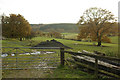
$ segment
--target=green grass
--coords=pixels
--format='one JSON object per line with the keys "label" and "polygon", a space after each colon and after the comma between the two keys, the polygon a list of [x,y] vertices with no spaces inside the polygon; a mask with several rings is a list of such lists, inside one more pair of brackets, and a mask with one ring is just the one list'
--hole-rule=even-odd
{"label": "green grass", "polygon": [[7,40],[2,40],[2,46],[5,47],[19,47],[28,46],[26,45],[30,42],[28,41],[22,41],[22,42],[18,40],[14,39],[9,39]]}
{"label": "green grass", "polygon": [[[83,42],[70,40],[58,39],[54,38],[56,40],[64,44],[65,45],[70,47],[74,49],[66,49],[68,50],[77,52],[78,51],[86,50],[92,52],[95,50],[98,51],[102,52],[109,56],[118,57],[118,50],[117,37],[110,37],[112,42],[113,43],[102,43],[103,46],[107,46],[105,47],[92,46],[93,44],[93,43],[97,44],[97,42]],[[62,68],[60,67],[58,68],[51,72],[51,70],[46,76],[46,73],[44,77],[43,75],[39,76],[44,78],[45,77],[55,78],[53,77],[58,78],[64,78],[62,77],[67,78],[92,78],[94,77],[90,75],[81,71],[77,70],[71,70],[70,68],[66,67]],[[44,37],[36,37],[31,40],[27,40],[21,41],[15,39],[3,40],[2,41],[2,46],[5,47],[28,47],[33,46],[43,41],[50,40],[54,39],[52,38]],[[7,70],[3,70],[4,74],[4,77],[11,77],[9,76],[16,77],[14,76],[17,71],[19,74],[23,72],[22,71],[21,71],[13,70],[15,71]],[[30,74],[30,72],[28,69],[26,72],[28,72],[29,76],[28,74],[28,78],[31,77],[32,77],[31,74],[32,74],[34,78],[36,76],[33,74],[36,74],[36,70],[32,70]],[[45,57],[56,56],[61,57],[60,56],[60,55],[58,56],[57,54],[55,55],[40,55],[38,56]],[[8,51],[11,49],[7,49],[3,50],[4,53],[4,51]],[[28,60],[32,60],[29,58],[24,58],[24,59]],[[54,50],[57,51],[55,52],[59,54],[59,50]],[[38,62],[37,60],[39,60],[38,58],[34,59],[37,61],[34,62]],[[66,54],[65,54],[66,57],[71,56]],[[25,55],[20,56],[22,57],[26,57]],[[41,50],[44,51],[50,51],[48,50]],[[27,57],[32,57],[33,56],[29,56]],[[27,49],[23,49],[26,50],[27,52]],[[18,52],[21,53],[21,51]],[[26,71],[23,71],[24,73]],[[42,73],[44,74],[45,73],[41,72]],[[67,32],[66,34],[68,34]],[[75,35],[74,33],[73,35]],[[33,65],[32,63],[31,65]],[[22,74],[21,76],[23,76]],[[76,44],[78,45],[75,45]],[[30,67],[30,64],[29,65]]]}
{"label": "green grass", "polygon": [[113,37],[108,37],[110,38],[112,43],[118,44],[118,36],[111,36]]}
{"label": "green grass", "polygon": [[[103,44],[101,45],[106,47],[92,46],[93,44],[94,43],[97,45],[97,42],[88,42],[75,41],[71,40],[57,39],[54,38],[56,40],[64,44],[65,45],[73,48],[72,51],[79,51],[86,50],[92,52],[95,50],[98,51],[102,52],[109,56],[112,56],[117,57],[118,55],[118,44],[106,43],[101,43]],[[48,40],[52,40],[53,38],[41,37],[38,37],[31,39],[34,40],[34,41],[39,43],[39,42]],[[75,45],[76,44],[78,45]]]}
{"label": "green grass", "polygon": [[64,66],[60,66],[52,72],[51,73],[50,75],[47,75],[51,78],[83,78],[81,79],[90,78],[94,78],[94,75],[90,75],[86,73],[81,71],[78,69],[72,69],[67,66],[62,67]]}
{"label": "green grass", "polygon": [[63,36],[64,34],[64,38],[71,39],[77,39],[77,35],[79,34],[76,33],[62,33]]}
{"label": "green grass", "polygon": [[[102,46],[106,46],[104,47],[93,46],[92,47],[93,43],[97,44],[97,42],[86,42],[76,41],[70,40],[58,39],[54,38],[42,37],[36,37],[31,40],[32,41],[28,40],[22,41],[16,40],[12,39],[14,40],[4,40],[2,41],[3,45],[1,46],[6,47],[4,46],[11,47],[22,47],[33,46],[43,41],[50,40],[54,39],[62,43],[67,46],[74,48],[70,50],[75,51],[79,51],[86,50],[92,52],[95,50],[98,51],[102,52],[109,56],[112,56],[117,57],[118,55],[118,46],[117,41],[118,41],[117,37],[110,37],[112,42],[113,43],[102,43]],[[117,44],[112,44],[115,43]],[[78,45],[75,45],[76,44]]]}

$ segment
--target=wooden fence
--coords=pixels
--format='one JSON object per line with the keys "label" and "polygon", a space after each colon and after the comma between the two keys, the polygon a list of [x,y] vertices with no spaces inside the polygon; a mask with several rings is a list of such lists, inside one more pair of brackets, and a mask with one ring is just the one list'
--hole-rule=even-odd
{"label": "wooden fence", "polygon": [[[84,50],[81,52],[77,52],[67,51],[63,49],[65,48],[53,47],[2,47],[5,48],[12,48],[16,49],[17,52],[17,49],[25,48],[32,49],[57,49],[59,50],[60,48],[60,58],[59,56],[60,60],[60,63],[63,67],[65,63],[66,60],[66,62],[68,61],[72,63],[77,64],[79,66],[84,66],[86,68],[93,70],[96,77],[97,78],[99,73],[101,73],[112,77],[119,78],[120,78],[120,59],[118,58],[105,56],[104,54],[100,54],[99,56],[99,52],[96,51],[93,53],[88,52]],[[67,53],[71,55],[72,59],[69,59],[65,58],[66,54],[64,53]],[[16,58],[16,62],[18,57],[14,57]]]}
{"label": "wooden fence", "polygon": [[[65,61],[69,61],[70,62],[78,65],[79,66],[84,66],[86,68],[93,70],[96,77],[97,79],[99,75],[97,74],[101,73],[108,76],[118,78],[120,78],[120,58],[111,57],[105,56],[106,55],[101,53],[100,55],[100,52],[95,51],[94,53],[91,53],[87,51],[83,50],[82,52],[78,52],[66,51],[62,48],[60,49],[61,55],[61,65],[65,65],[64,64]],[[67,53],[71,55],[72,59],[66,59],[65,56],[66,54],[64,53]]]}
{"label": "wooden fence", "polygon": [[[1,53],[4,54],[10,55],[6,57],[1,57],[2,59],[2,67],[3,71],[5,69],[38,69],[42,68],[40,69],[47,68],[56,68],[59,63],[60,65],[60,57],[58,53],[53,53],[55,54],[51,53],[53,54],[44,53],[44,50],[43,51],[43,53],[41,53],[38,55],[31,54],[35,52],[31,52],[31,49],[37,51],[36,49],[40,49],[41,52],[41,48],[42,49],[53,50],[51,51],[56,50],[60,50],[60,48],[58,47],[2,47],[2,51],[4,52]],[[24,53],[29,53],[29,54],[24,56],[20,56],[21,54],[24,55]],[[3,51],[4,50],[4,49],[8,51],[6,52],[7,51]],[[14,54],[14,56],[11,55]],[[26,51],[27,50],[29,51]]]}

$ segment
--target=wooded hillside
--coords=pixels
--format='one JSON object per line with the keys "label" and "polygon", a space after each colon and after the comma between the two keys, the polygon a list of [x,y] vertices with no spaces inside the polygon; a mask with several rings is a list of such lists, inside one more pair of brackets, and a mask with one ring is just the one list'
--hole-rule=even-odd
{"label": "wooded hillside", "polygon": [[35,31],[39,30],[45,32],[55,31],[60,32],[69,32],[67,33],[71,32],[69,33],[75,33],[79,32],[78,27],[76,24],[70,23],[60,23],[58,24],[31,24],[33,30]]}

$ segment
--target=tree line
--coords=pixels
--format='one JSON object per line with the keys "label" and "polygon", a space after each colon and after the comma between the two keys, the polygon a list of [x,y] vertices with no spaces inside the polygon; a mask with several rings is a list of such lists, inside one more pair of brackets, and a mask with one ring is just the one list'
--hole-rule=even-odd
{"label": "tree line", "polygon": [[31,25],[29,23],[22,15],[18,14],[19,15],[15,14],[10,14],[10,16],[2,16],[2,21],[1,19],[2,23],[2,35],[7,38],[19,38],[20,42],[21,41],[25,38],[27,39],[31,39],[32,37],[41,36],[53,37],[57,38],[61,38],[61,34],[59,32],[53,31],[48,32],[50,33],[45,33],[41,31],[33,31]]}
{"label": "tree line", "polygon": [[[117,24],[116,19],[112,13],[112,12],[109,11],[105,9],[93,7],[94,8],[90,8],[86,10],[80,18],[77,24],[78,27],[79,25],[79,33],[77,37],[78,40],[89,38],[90,39],[93,41],[97,41],[98,42],[98,46],[101,46],[101,44],[103,41],[106,42],[110,42],[110,39],[107,37],[112,34],[113,35],[119,34],[118,33],[118,22]],[[10,14],[10,16],[2,16],[2,33],[4,37],[9,38],[19,38],[20,41],[22,41],[22,38],[27,38],[29,39],[36,36],[36,35],[43,36],[51,37],[60,38],[62,37],[60,32],[59,32],[52,30],[47,33],[45,33],[41,31],[33,31],[30,24],[29,23],[22,15],[18,14],[19,15],[15,14]]]}

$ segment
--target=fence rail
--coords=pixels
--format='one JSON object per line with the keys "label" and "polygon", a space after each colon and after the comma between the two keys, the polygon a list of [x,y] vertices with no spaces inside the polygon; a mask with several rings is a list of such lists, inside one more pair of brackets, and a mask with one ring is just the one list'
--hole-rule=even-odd
{"label": "fence rail", "polygon": [[[77,52],[67,51],[63,49],[65,48],[55,47],[2,47],[4,50],[4,48],[8,49],[6,48],[16,49],[16,54],[17,52],[18,54],[17,49],[21,50],[22,49],[55,49],[60,50],[60,56],[56,58],[59,58],[60,59],[59,61],[62,66],[64,66],[66,60],[70,62],[74,63],[80,66],[83,66],[92,70],[94,70],[94,73],[97,79],[98,76],[98,73],[104,73],[104,74],[119,78],[120,78],[120,75],[119,75],[120,71],[120,64],[113,63],[116,62],[120,63],[120,58],[119,58],[104,56],[97,55],[97,52],[95,52],[95,54],[90,53],[86,51],[80,52],[79,53]],[[19,69],[19,68],[18,64],[21,62],[18,62],[19,59],[30,58],[29,62],[31,62],[26,64],[33,64],[31,63],[35,57],[36,58],[43,60],[44,62],[46,58],[50,58],[50,57],[51,56],[44,57],[46,56],[42,57],[35,56],[29,57],[22,57],[15,55],[14,59],[15,58],[16,67],[8,68],[6,67],[6,69]],[[67,59],[65,57],[66,54],[64,53],[67,53],[71,55],[72,55],[73,60]],[[113,66],[111,67],[105,65],[102,65],[99,63],[101,59],[102,62],[104,62],[108,65],[109,64]],[[40,65],[41,67],[38,68],[46,68],[46,67],[41,65],[46,65],[47,64],[44,64]],[[90,63],[89,59],[87,62],[86,58],[93,59]],[[55,66],[46,66],[49,68],[55,68]],[[6,57],[6,59],[11,59],[14,57]],[[51,58],[55,58],[54,59],[57,57],[53,56]],[[115,73],[115,71],[119,71],[119,72]],[[3,66],[5,66],[7,65],[4,63],[2,63],[6,65]],[[30,67],[28,68],[32,68],[34,67]],[[47,60],[50,61],[52,60]],[[56,64],[58,63],[57,61]],[[109,70],[106,69],[108,68]],[[42,63],[41,61],[40,63]],[[10,66],[12,66],[11,64]]]}
{"label": "fence rail", "polygon": [[103,58],[116,61],[120,61],[120,58],[113,57],[103,56],[95,55],[87,53],[89,54],[84,53],[86,52],[77,53],[79,52],[66,51],[62,51],[65,53],[69,53],[69,54],[81,56],[81,55],[90,56],[91,57],[100,59]]}
{"label": "fence rail", "polygon": [[[61,60],[62,60],[62,63],[61,64],[64,65],[64,62],[66,60],[73,63],[78,64],[79,66],[83,66],[87,68],[94,70],[94,73],[97,79],[98,78],[98,73],[103,73],[112,77],[120,78],[120,64],[117,64],[117,65],[113,65],[117,63],[120,63],[120,58],[116,58],[116,57],[100,56],[100,55],[97,55],[97,50],[96,53],[90,53],[86,51],[80,52],[79,53],[78,52],[66,51],[64,49],[61,49],[61,53],[62,53],[62,55],[64,55],[64,57],[63,56]],[[74,60],[71,60],[71,59],[66,59],[64,58],[65,57],[65,53],[68,53],[68,54],[74,55],[72,57]],[[86,61],[86,58],[93,59],[92,61],[91,60]],[[100,64],[100,62],[102,62],[105,63],[106,65],[103,64],[103,65],[101,65],[102,63]],[[111,64],[111,62],[114,63],[114,64]],[[114,62],[112,62],[113,60]],[[116,63],[114,63],[115,61]],[[106,65],[108,65],[107,67]],[[108,69],[110,69],[108,70]],[[96,55],[95,54],[96,54]],[[103,59],[103,60],[102,59]],[[102,61],[101,61],[102,60]],[[111,61],[111,62],[110,61]],[[88,67],[89,66],[89,67]]]}
{"label": "fence rail", "polygon": [[[7,53],[8,55],[15,54],[14,56],[0,57],[3,59],[2,62],[2,69],[30,69],[34,67],[34,66],[34,65],[38,65],[36,66],[35,67],[39,68],[37,67],[42,68],[53,68],[57,67],[58,64],[60,64],[61,59],[59,55],[57,56],[55,56],[54,57],[54,53],[50,55],[46,55],[41,53],[43,55],[39,56],[41,55],[37,55],[31,54],[33,52],[28,52],[24,50],[29,49],[27,50],[32,49],[46,49],[59,50],[62,48],[58,47],[0,47],[2,48],[1,50],[5,49],[9,51],[3,53],[1,54],[5,54]],[[27,56],[18,56],[18,54],[23,54],[18,51],[19,50],[24,53],[30,53],[30,56],[29,55]],[[55,55],[57,55],[57,53],[55,53]],[[26,65],[21,65],[24,64]],[[14,53],[13,51],[14,49]]]}
{"label": "fence rail", "polygon": [[35,49],[60,49],[60,47],[0,47],[0,49],[5,48],[12,48],[17,49],[22,48]]}

